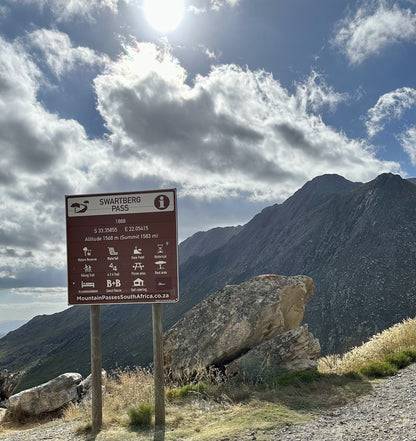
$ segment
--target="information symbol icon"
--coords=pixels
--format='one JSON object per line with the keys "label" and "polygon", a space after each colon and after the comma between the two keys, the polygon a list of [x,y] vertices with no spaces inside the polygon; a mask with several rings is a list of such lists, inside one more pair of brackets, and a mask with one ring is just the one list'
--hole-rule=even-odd
{"label": "information symbol icon", "polygon": [[170,202],[169,198],[165,195],[160,195],[156,197],[154,201],[154,205],[157,209],[162,210],[168,209]]}

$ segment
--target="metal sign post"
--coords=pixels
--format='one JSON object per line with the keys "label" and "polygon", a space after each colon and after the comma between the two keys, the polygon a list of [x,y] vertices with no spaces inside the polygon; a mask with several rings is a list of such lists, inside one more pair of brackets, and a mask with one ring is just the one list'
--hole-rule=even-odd
{"label": "metal sign post", "polygon": [[102,422],[100,304],[145,303],[153,303],[153,311],[156,427],[160,429],[165,424],[164,403],[163,353],[162,333],[162,303],[178,302],[177,212],[176,193],[175,189],[152,191],[66,196],[67,255],[68,269],[68,304],[73,305],[91,305],[91,354],[93,398],[93,431],[99,431]]}
{"label": "metal sign post", "polygon": [[92,400],[92,433],[96,434],[100,431],[102,424],[102,388],[101,381],[102,383],[101,371],[102,367],[101,348],[100,312],[100,305],[90,305],[91,351],[91,376],[92,380],[91,384]]}
{"label": "metal sign post", "polygon": [[152,307],[153,337],[154,370],[155,417],[155,441],[161,441],[164,439],[165,419],[165,403],[164,380],[163,342],[162,313],[162,305],[154,303]]}

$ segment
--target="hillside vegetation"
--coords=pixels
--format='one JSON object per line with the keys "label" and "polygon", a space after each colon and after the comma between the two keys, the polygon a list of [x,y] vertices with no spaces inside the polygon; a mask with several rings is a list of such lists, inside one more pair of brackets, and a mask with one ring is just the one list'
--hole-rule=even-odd
{"label": "hillside vegetation", "polygon": [[354,348],[342,355],[335,355],[323,357],[319,361],[319,371],[323,373],[334,373],[340,375],[350,372],[359,372],[368,365],[374,363],[389,362],[395,354],[416,350],[416,319],[408,319],[387,329],[382,332],[375,335],[367,342],[360,346]]}
{"label": "hillside vegetation", "polygon": [[[374,336],[366,343],[342,355],[327,356],[320,359],[318,372],[304,371],[285,374],[266,384],[243,384],[224,379],[218,372],[202,373],[192,382],[185,380],[180,384],[169,384],[166,390],[166,440],[191,440],[210,441],[244,435],[256,431],[264,432],[287,425],[302,424],[316,417],[321,412],[356,399],[372,392],[374,377],[392,374],[399,369],[416,360],[416,319],[408,319]],[[153,375],[149,369],[137,368],[113,371],[109,377],[105,387],[103,411],[104,429],[94,440],[107,441],[116,439],[131,440],[147,440],[151,438],[152,428],[152,414],[154,398]],[[91,411],[90,405],[84,403],[69,406],[63,416],[63,422],[78,420],[80,433],[89,432]],[[380,363],[390,366],[391,370],[380,372],[376,368]]]}

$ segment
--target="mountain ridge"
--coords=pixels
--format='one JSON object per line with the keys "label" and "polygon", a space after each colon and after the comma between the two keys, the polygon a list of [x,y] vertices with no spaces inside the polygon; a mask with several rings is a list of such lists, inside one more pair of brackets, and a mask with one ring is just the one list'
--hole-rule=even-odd
{"label": "mountain ridge", "polygon": [[[360,343],[373,334],[407,317],[416,315],[416,288],[413,282],[416,278],[416,229],[414,225],[414,216],[416,209],[416,188],[414,183],[392,174],[384,174],[367,183],[355,183],[336,175],[323,175],[308,182],[283,203],[265,208],[221,245],[204,255],[189,257],[180,267],[180,303],[164,306],[164,325],[167,330],[189,309],[212,293],[228,284],[237,284],[259,274],[272,273],[286,275],[304,274],[314,278],[315,294],[307,304],[304,321],[320,340],[325,353],[338,352]],[[31,372],[26,376],[24,387],[51,378],[65,365],[67,369],[77,369],[87,375],[89,368],[89,313],[87,307],[76,310],[71,309],[48,318],[37,318],[0,340],[0,368],[18,369],[31,366]],[[121,366],[150,363],[152,356],[150,305],[132,305],[128,308],[116,305],[102,307],[103,366],[108,369]],[[24,339],[28,334],[40,341],[38,347],[31,347]],[[42,322],[44,327],[52,330],[49,338],[43,337]]]}

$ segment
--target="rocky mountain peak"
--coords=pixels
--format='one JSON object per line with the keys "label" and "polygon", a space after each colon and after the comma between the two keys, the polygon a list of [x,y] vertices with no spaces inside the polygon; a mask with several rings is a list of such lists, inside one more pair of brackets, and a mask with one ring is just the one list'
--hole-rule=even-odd
{"label": "rocky mountain peak", "polygon": [[335,174],[326,174],[314,178],[305,184],[289,198],[284,203],[285,206],[295,214],[299,214],[302,211],[309,209],[318,204],[328,197],[338,194],[348,193],[362,184],[360,183],[350,181],[339,175]]}

